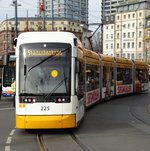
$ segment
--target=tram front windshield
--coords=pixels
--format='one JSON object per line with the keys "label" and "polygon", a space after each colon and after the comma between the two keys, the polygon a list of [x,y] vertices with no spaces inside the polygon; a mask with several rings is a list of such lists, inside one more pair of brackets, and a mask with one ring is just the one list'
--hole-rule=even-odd
{"label": "tram front windshield", "polygon": [[70,87],[71,59],[71,46],[70,44],[60,43],[33,43],[31,44],[24,44],[20,46],[19,57],[19,95],[25,96],[28,95],[41,95],[66,94],[70,95]]}

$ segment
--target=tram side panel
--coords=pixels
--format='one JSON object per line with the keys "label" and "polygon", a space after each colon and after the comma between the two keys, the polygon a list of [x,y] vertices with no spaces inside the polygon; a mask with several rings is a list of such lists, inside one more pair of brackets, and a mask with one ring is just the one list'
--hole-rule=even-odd
{"label": "tram side panel", "polygon": [[118,63],[116,60],[116,76],[117,74],[116,81],[116,96],[119,95],[123,95],[133,93],[133,80],[132,76],[133,72],[133,65],[131,61],[124,59],[119,59]]}

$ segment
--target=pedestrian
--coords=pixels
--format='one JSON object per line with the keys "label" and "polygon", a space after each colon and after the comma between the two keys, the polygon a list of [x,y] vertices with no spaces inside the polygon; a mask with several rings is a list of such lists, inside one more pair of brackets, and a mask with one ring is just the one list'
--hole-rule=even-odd
{"label": "pedestrian", "polygon": [[15,79],[11,85],[11,88],[13,92],[13,104],[15,108],[15,99],[16,87],[16,82]]}
{"label": "pedestrian", "polygon": [[0,99],[1,101],[2,93],[2,79],[0,77]]}

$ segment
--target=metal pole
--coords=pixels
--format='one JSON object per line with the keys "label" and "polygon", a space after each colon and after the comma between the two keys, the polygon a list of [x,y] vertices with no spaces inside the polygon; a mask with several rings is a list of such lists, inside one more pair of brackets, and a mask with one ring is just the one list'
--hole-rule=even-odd
{"label": "metal pole", "polygon": [[17,10],[17,0],[13,1],[13,2],[15,5],[15,38],[17,38],[18,34],[18,23]]}
{"label": "metal pole", "polygon": [[45,31],[45,0],[43,0],[42,4],[43,2],[43,31]]}
{"label": "metal pole", "polygon": [[6,53],[3,57],[3,65],[8,65],[8,54],[9,56],[8,51],[8,15],[6,13]]}
{"label": "metal pole", "polygon": [[52,11],[51,9],[52,13],[52,31],[54,31],[54,13],[53,8],[54,4],[53,6],[53,0],[52,1],[52,9],[51,7]]}

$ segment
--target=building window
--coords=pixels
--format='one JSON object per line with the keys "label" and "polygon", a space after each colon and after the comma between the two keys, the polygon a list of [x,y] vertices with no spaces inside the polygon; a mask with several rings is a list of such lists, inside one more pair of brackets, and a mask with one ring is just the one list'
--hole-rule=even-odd
{"label": "building window", "polygon": [[128,24],[128,30],[130,28],[130,24]]}
{"label": "building window", "polygon": [[124,15],[124,19],[126,19],[126,15]]}
{"label": "building window", "polygon": [[119,39],[119,33],[117,33],[117,39]]}
{"label": "building window", "polygon": [[109,21],[109,17],[106,17],[106,21]]}
{"label": "building window", "polygon": [[135,23],[132,23],[132,28],[136,27],[135,26]]}
{"label": "building window", "polygon": [[126,38],[126,33],[123,33],[123,37]]}
{"label": "building window", "polygon": [[134,53],[132,53],[132,59],[134,59]]}
{"label": "building window", "polygon": [[136,33],[132,32],[132,38],[134,38],[135,34]]}
{"label": "building window", "polygon": [[106,34],[106,39],[108,39],[108,34]]}
{"label": "building window", "polygon": [[139,37],[142,37],[142,31],[139,31]]}
{"label": "building window", "polygon": [[142,22],[139,22],[139,26],[141,27],[142,26]]}
{"label": "building window", "polygon": [[134,48],[134,42],[132,42],[132,48]]}
{"label": "building window", "polygon": [[130,14],[128,14],[128,19],[130,19]]}
{"label": "building window", "polygon": [[130,43],[128,41],[127,46],[127,48],[130,48]]}
{"label": "building window", "polygon": [[128,32],[128,38],[130,38],[130,32]]}
{"label": "building window", "polygon": [[117,43],[117,49],[119,49],[119,43]]}
{"label": "building window", "polygon": [[113,44],[111,42],[111,49],[113,49]]}
{"label": "building window", "polygon": [[114,19],[113,15],[112,17],[111,15],[111,21],[115,20]]}
{"label": "building window", "polygon": [[123,43],[123,49],[127,48],[126,47],[126,43]]}
{"label": "building window", "polygon": [[139,43],[139,48],[143,47],[142,46],[142,43],[140,41]]}
{"label": "building window", "polygon": [[147,21],[147,25],[150,26],[150,21]]}
{"label": "building window", "polygon": [[128,53],[127,56],[128,59],[130,59],[130,53]]}
{"label": "building window", "polygon": [[141,59],[141,55],[142,56],[140,52],[139,54],[139,59]]}
{"label": "building window", "polygon": [[135,13],[134,14],[133,12],[132,17],[135,18]]}
{"label": "building window", "polygon": [[117,19],[118,21],[120,18],[118,14]]}
{"label": "building window", "polygon": [[111,34],[111,39],[113,39],[113,34]]}
{"label": "building window", "polygon": [[125,58],[125,53],[123,53],[123,58]]}
{"label": "building window", "polygon": [[139,16],[142,17],[142,12],[141,13],[140,11]]}
{"label": "building window", "polygon": [[108,44],[106,44],[106,49],[108,49]]}

